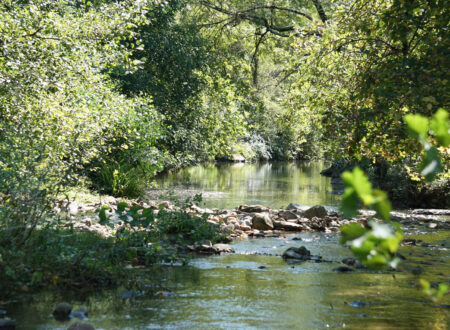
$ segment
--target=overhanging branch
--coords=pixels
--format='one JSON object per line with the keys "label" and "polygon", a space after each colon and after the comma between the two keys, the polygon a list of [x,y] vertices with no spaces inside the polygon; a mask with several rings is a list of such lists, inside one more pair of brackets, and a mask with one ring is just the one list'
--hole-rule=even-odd
{"label": "overhanging branch", "polygon": [[[246,20],[260,25],[265,27],[266,31],[281,37],[299,36],[301,37],[313,35],[321,36],[320,31],[297,31],[293,25],[281,26],[274,25],[264,16],[254,14],[255,11],[262,9],[283,11],[293,13],[304,17],[311,21],[313,20],[311,16],[298,10],[290,8],[276,6],[274,5],[266,5],[256,6],[242,10],[230,10],[213,4],[207,1],[200,1],[200,4],[214,10],[227,15],[231,17],[232,21],[238,22],[241,20]],[[296,32],[292,34],[287,32]]]}

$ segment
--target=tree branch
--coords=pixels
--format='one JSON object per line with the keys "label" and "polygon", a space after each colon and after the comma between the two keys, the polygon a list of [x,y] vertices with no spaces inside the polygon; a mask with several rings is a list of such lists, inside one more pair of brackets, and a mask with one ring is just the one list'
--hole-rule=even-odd
{"label": "tree branch", "polygon": [[328,18],[319,0],[312,0],[312,1],[314,5],[315,6],[320,18],[324,24],[328,19]]}
{"label": "tree branch", "polygon": [[[294,9],[282,7],[274,6],[255,6],[247,9],[234,11],[229,10],[222,7],[219,7],[207,1],[200,1],[200,4],[204,6],[227,15],[232,16],[234,21],[238,21],[242,19],[258,23],[258,22],[266,28],[266,31],[281,37],[288,37],[292,35],[285,32],[295,31],[295,27],[291,25],[285,26],[276,26],[271,23],[266,17],[258,15],[252,14],[255,10],[261,9],[265,9],[285,11],[294,13],[305,17],[312,21],[312,17],[304,13]],[[318,31],[300,31],[302,32],[295,33],[294,36],[299,36],[316,35],[321,36],[321,33]]]}

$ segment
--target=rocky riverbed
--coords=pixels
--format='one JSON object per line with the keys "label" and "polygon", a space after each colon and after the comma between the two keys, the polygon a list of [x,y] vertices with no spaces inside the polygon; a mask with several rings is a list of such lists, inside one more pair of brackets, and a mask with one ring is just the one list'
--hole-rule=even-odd
{"label": "rocky riverbed", "polygon": [[[222,210],[218,209],[202,208],[196,205],[192,205],[184,209],[190,216],[205,217],[207,222],[220,226],[221,231],[228,236],[229,240],[240,238],[250,238],[277,237],[286,233],[305,232],[313,232],[334,233],[338,232],[340,226],[354,222],[359,223],[363,226],[367,226],[368,220],[376,215],[373,211],[361,210],[358,217],[346,219],[335,209],[318,205],[310,207],[294,203],[290,203],[285,209],[274,209],[261,205],[241,205],[233,209]],[[80,203],[74,202],[63,205],[63,209],[67,210],[69,221],[63,225],[82,231],[94,231],[106,237],[112,237],[116,230],[125,225],[116,212],[118,201],[112,197],[102,202],[96,203]],[[422,226],[431,229],[450,229],[450,210],[416,209],[418,210],[398,211],[391,212],[392,220],[400,223],[406,227]],[[212,244],[208,240],[201,244],[186,247],[188,252],[195,252],[203,254],[213,254],[234,252],[228,244]],[[160,210],[173,211],[181,210],[179,206],[167,201],[157,203],[151,202],[132,202],[131,205],[137,205],[143,208],[150,208],[157,219]],[[98,220],[98,215],[94,212],[104,206],[108,206],[111,225],[101,225]]]}

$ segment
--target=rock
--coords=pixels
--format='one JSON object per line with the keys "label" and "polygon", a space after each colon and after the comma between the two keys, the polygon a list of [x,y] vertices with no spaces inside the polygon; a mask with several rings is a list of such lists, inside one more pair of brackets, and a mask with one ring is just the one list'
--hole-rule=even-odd
{"label": "rock", "polygon": [[229,245],[228,244],[224,244],[218,243],[219,244],[214,244],[213,247],[216,251],[216,253],[233,253],[235,252],[233,248]]}
{"label": "rock", "polygon": [[308,218],[308,219],[312,219],[313,217],[322,218],[326,216],[327,216],[327,212],[325,208],[323,206],[317,205],[308,209],[302,213],[302,216]]}
{"label": "rock", "polygon": [[272,221],[267,213],[257,213],[253,216],[252,220],[253,226],[254,229],[263,230],[270,230],[274,228],[274,226]]}
{"label": "rock", "polygon": [[71,312],[70,315],[71,318],[78,318],[82,320],[83,320],[87,319],[88,315],[88,313],[86,309],[82,308],[77,308],[77,309]]}
{"label": "rock", "polygon": [[426,215],[443,215],[450,216],[450,210],[448,209],[415,209],[411,211],[411,214],[417,215],[415,214]]}
{"label": "rock", "polygon": [[299,248],[295,247],[291,247],[289,248],[282,254],[282,258],[286,260],[288,259],[292,259],[301,261],[305,261],[311,259],[311,253],[306,247],[302,246]]}
{"label": "rock", "polygon": [[359,300],[354,300],[356,301],[353,301],[347,304],[349,305],[349,306],[357,308],[361,308],[367,305],[363,302]]}
{"label": "rock", "polygon": [[302,205],[297,203],[291,203],[287,206],[286,210],[294,210],[301,209],[302,207]]}
{"label": "rock", "polygon": [[156,291],[155,296],[156,296],[160,298],[167,297],[173,297],[177,295],[175,293],[171,291],[166,291],[162,290],[157,292]]}
{"label": "rock", "polygon": [[414,267],[410,270],[411,273],[415,275],[419,275],[423,274],[424,270],[422,267],[418,266]]}
{"label": "rock", "polygon": [[68,204],[67,209],[68,213],[74,215],[78,214],[78,212],[79,206],[77,202],[73,201],[72,201]]}
{"label": "rock", "polygon": [[258,269],[267,269],[267,267],[265,266],[259,266]]}
{"label": "rock", "polygon": [[252,228],[249,226],[245,224],[244,224],[240,226],[240,229],[243,231],[251,231]]}
{"label": "rock", "polygon": [[297,220],[298,218],[298,216],[294,213],[290,211],[282,211],[278,213],[278,215],[279,217],[285,220]]}
{"label": "rock", "polygon": [[1,318],[0,321],[0,330],[14,330],[16,329],[15,322],[12,320],[8,318]]}
{"label": "rock", "polygon": [[343,263],[349,266],[356,266],[358,264],[358,260],[354,258],[350,257],[346,258],[345,257],[342,261],[342,263]]}
{"label": "rock", "polygon": [[270,209],[267,207],[260,205],[249,205],[251,206],[246,205],[242,205],[238,207],[238,210],[242,212],[250,213],[265,212],[269,212]]}
{"label": "rock", "polygon": [[120,297],[124,299],[132,299],[138,296],[138,295],[135,291],[131,290],[127,291],[125,291],[120,294]]}
{"label": "rock", "polygon": [[314,217],[311,219],[310,226],[313,230],[320,231],[325,231],[328,223],[327,223],[326,219],[322,219],[317,217]]}
{"label": "rock", "polygon": [[55,308],[53,312],[53,315],[55,319],[59,321],[63,321],[68,320],[72,309],[72,306],[68,303],[66,302],[62,302],[64,303],[59,303]]}
{"label": "rock", "polygon": [[335,178],[340,177],[343,172],[352,170],[356,165],[356,164],[351,163],[346,160],[342,158],[332,163],[332,165],[328,168],[322,171],[321,172],[320,174],[327,177],[331,177]]}
{"label": "rock", "polygon": [[351,268],[346,266],[339,266],[333,269],[333,271],[339,272],[344,272],[342,273],[348,272],[352,272],[355,270]]}
{"label": "rock", "polygon": [[232,161],[238,163],[245,163],[246,161],[245,157],[244,157],[241,155],[233,155],[232,157]]}
{"label": "rock", "polygon": [[260,232],[260,231],[256,229],[252,231],[248,234],[248,236],[255,237],[264,237],[264,232]]}
{"label": "rock", "polygon": [[415,239],[410,238],[407,238],[403,239],[401,243],[404,245],[409,246],[413,246],[417,245],[417,240]]}
{"label": "rock", "polygon": [[79,322],[77,322],[69,326],[67,330],[95,330],[95,329],[92,325],[85,323]]}
{"label": "rock", "polygon": [[171,205],[168,201],[164,201],[159,204],[159,208],[169,209],[171,206]]}
{"label": "rock", "polygon": [[303,230],[303,226],[299,224],[285,221],[274,221],[273,224],[274,224],[274,228],[277,229],[287,231],[301,231]]}

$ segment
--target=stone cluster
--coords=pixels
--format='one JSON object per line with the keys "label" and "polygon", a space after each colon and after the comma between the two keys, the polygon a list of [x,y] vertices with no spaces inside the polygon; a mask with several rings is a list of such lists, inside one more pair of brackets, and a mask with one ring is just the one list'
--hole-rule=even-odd
{"label": "stone cluster", "polygon": [[219,225],[224,233],[231,233],[231,238],[242,237],[263,237],[272,236],[284,232],[300,232],[304,231],[337,232],[340,226],[356,220],[343,220],[339,218],[339,214],[335,211],[328,211],[322,206],[304,207],[298,204],[292,203],[285,209],[274,210],[261,205],[242,205],[233,210],[224,210],[222,211],[206,209],[201,209],[195,206],[192,211],[202,214],[209,214],[207,221],[211,223]]}

